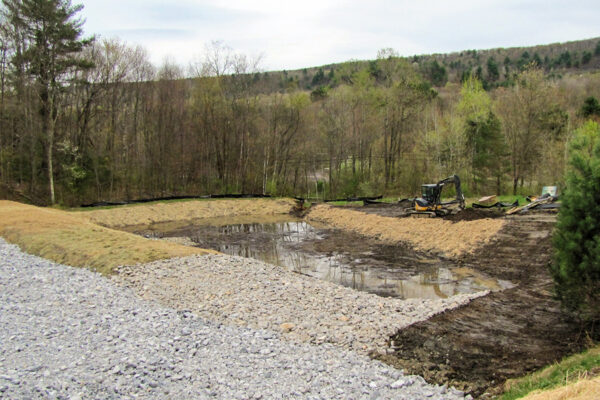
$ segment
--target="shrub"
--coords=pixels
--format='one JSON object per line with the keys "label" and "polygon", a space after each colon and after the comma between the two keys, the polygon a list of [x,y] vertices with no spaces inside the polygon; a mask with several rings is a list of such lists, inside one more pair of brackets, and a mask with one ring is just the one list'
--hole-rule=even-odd
{"label": "shrub", "polygon": [[590,121],[577,131],[569,147],[569,165],[566,178],[566,186],[562,198],[562,204],[553,240],[555,251],[555,261],[550,268],[555,282],[556,294],[565,308],[576,313],[584,321],[592,322],[600,320],[600,127],[595,121]]}

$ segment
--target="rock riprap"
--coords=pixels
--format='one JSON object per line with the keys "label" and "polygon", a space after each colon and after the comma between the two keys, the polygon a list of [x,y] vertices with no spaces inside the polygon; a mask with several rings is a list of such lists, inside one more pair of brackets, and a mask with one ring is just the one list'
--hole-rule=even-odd
{"label": "rock riprap", "polygon": [[372,352],[385,353],[388,348],[387,339],[399,329],[426,319],[445,310],[463,305],[487,292],[454,296],[447,299],[409,299],[385,298],[293,272],[284,268],[253,259],[219,254],[206,256],[177,258],[128,267],[117,267],[118,274],[112,277],[115,281],[131,288],[143,298],[157,301],[170,307],[182,310],[190,310],[198,315],[215,322],[269,330],[281,333],[285,339],[298,343],[306,342],[316,344],[331,343],[344,348],[366,353]]}
{"label": "rock riprap", "polygon": [[13,399],[48,398],[82,399],[173,398],[269,399],[274,398],[339,399],[463,399],[463,393],[441,386],[428,385],[421,377],[409,376],[364,356],[326,344],[319,346],[292,343],[281,339],[277,333],[210,322],[189,311],[177,310],[140,299],[130,291],[93,272],[61,265],[23,253],[16,247],[0,239],[0,397]]}

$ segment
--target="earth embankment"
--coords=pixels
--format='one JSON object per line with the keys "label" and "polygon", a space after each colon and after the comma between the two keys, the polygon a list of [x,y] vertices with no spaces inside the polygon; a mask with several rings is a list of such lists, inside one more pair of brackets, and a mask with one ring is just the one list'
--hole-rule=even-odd
{"label": "earth embankment", "polygon": [[49,208],[42,208],[9,201],[0,201],[0,235],[10,242],[19,245],[24,251],[67,265],[90,268],[106,274],[112,272],[113,268],[119,265],[129,265],[163,259],[200,254],[216,253],[215,251],[185,246],[173,243],[146,239],[136,235],[111,229],[97,225],[76,214]]}
{"label": "earth embankment", "polygon": [[155,223],[186,221],[209,218],[246,216],[250,215],[256,217],[290,213],[295,204],[292,199],[236,199],[234,200],[200,200],[169,202],[163,202],[148,204],[126,206],[88,211],[81,211],[79,215],[94,223],[108,227],[117,228],[135,225],[149,225]]}
{"label": "earth embankment", "polygon": [[354,210],[350,210],[324,205],[318,205],[313,208],[307,216],[309,220],[320,222],[335,228],[352,231],[366,236],[378,238],[386,243],[395,244],[402,242],[409,244],[418,250],[440,252],[450,257],[455,257],[472,252],[479,247],[491,241],[504,226],[504,220],[487,218],[468,221],[462,221],[454,222],[437,218],[397,218],[385,217]]}

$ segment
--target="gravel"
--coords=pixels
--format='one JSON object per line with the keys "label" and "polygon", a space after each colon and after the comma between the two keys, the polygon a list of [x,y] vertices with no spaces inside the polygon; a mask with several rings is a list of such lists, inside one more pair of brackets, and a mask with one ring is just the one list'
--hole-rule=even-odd
{"label": "gravel", "polygon": [[126,398],[315,399],[462,399],[464,394],[451,388],[429,385],[419,376],[406,376],[399,371],[354,352],[342,350],[329,344],[320,345],[296,344],[282,339],[275,332],[226,325],[205,320],[189,311],[172,309],[140,298],[130,291],[93,272],[61,265],[22,252],[0,238],[0,398],[99,399]]}
{"label": "gravel", "polygon": [[131,288],[144,299],[157,301],[164,305],[181,310],[189,310],[211,321],[234,325],[280,332],[283,338],[292,342],[317,344],[328,343],[365,354],[376,352],[382,355],[391,350],[388,339],[400,329],[449,309],[464,305],[474,298],[487,294],[487,291],[453,296],[447,299],[409,299],[387,298],[341,286],[334,283],[295,273],[284,268],[253,259],[219,254],[218,255],[194,256],[158,261],[142,265],[119,267],[113,278],[118,283]]}

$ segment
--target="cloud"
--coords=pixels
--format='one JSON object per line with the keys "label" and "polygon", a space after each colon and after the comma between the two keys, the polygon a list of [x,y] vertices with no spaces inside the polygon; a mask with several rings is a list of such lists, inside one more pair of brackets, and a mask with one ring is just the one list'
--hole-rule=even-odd
{"label": "cloud", "polygon": [[138,43],[148,48],[154,62],[158,62],[169,54],[178,62],[185,64],[202,51],[204,44],[214,40],[221,40],[238,51],[249,55],[265,53],[265,69],[293,69],[355,59],[374,58],[379,48],[392,47],[404,55],[436,53],[485,48],[523,46],[581,39],[600,36],[600,9],[594,1],[578,0],[567,2],[556,0],[500,0],[472,1],[422,0],[418,1],[398,0],[306,0],[301,3],[277,0],[175,0],[167,3],[159,0],[86,0],[83,14],[87,19],[86,32],[109,36],[118,36],[130,43]]}
{"label": "cloud", "polygon": [[157,39],[165,40],[186,38],[194,34],[194,31],[182,29],[164,29],[159,28],[155,29],[133,29],[111,30],[105,32],[109,36],[126,37],[130,39],[139,39],[143,40],[152,39]]}

